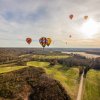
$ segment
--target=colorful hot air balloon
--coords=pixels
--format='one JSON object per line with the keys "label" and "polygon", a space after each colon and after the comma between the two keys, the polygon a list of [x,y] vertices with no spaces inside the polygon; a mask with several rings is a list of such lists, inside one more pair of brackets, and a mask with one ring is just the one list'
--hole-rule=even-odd
{"label": "colorful hot air balloon", "polygon": [[47,38],[47,46],[49,46],[50,45],[52,41],[51,38]]}
{"label": "colorful hot air balloon", "polygon": [[87,20],[88,18],[88,16],[84,16],[84,19]]}
{"label": "colorful hot air balloon", "polygon": [[72,20],[74,16],[72,13],[70,16],[69,14],[69,18]]}
{"label": "colorful hot air balloon", "polygon": [[26,41],[29,45],[32,41],[32,39],[30,38],[26,38]]}
{"label": "colorful hot air balloon", "polygon": [[43,48],[47,45],[47,41],[46,37],[41,37],[39,40],[40,43]]}

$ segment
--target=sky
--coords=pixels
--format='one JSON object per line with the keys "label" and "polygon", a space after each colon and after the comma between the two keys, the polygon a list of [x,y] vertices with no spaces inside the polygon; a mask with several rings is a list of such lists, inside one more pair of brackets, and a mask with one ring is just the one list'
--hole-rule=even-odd
{"label": "sky", "polygon": [[[48,37],[52,39],[52,43],[51,43],[50,47],[71,48],[100,48],[100,0],[0,0],[0,47],[42,47],[39,43],[39,39],[42,37]],[[27,44],[26,39],[28,37],[32,38],[32,42],[31,45]],[[72,14],[74,16],[72,20],[68,17]],[[84,16],[88,16],[87,20],[84,19]],[[72,36],[71,38],[68,36]]]}

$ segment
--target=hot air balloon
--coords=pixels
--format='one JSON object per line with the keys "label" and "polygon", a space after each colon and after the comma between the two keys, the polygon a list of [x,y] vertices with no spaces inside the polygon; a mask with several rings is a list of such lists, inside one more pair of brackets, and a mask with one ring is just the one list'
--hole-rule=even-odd
{"label": "hot air balloon", "polygon": [[71,35],[68,36],[71,38]]}
{"label": "hot air balloon", "polygon": [[67,46],[67,41],[66,44]]}
{"label": "hot air balloon", "polygon": [[87,20],[88,18],[88,16],[84,16],[84,19]]}
{"label": "hot air balloon", "polygon": [[26,38],[26,41],[29,45],[32,41],[32,39],[30,38]]}
{"label": "hot air balloon", "polygon": [[47,46],[49,46],[50,45],[52,41],[51,38],[47,38]]}
{"label": "hot air balloon", "polygon": [[44,48],[47,44],[47,38],[45,37],[41,37],[39,40],[40,43],[43,48],[44,50]]}
{"label": "hot air balloon", "polygon": [[74,16],[72,13],[70,16],[69,14],[69,18],[72,20]]}

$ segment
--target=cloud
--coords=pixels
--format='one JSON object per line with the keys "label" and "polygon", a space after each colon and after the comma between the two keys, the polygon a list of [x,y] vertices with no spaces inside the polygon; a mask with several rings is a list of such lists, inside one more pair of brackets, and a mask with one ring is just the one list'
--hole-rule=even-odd
{"label": "cloud", "polygon": [[[83,36],[82,38],[82,33],[80,33],[79,29],[84,21],[83,18],[84,15],[89,15],[87,16],[91,17],[97,21],[99,21],[100,15],[100,5],[99,7],[100,1],[98,0],[0,0],[0,40],[2,43],[0,46],[4,46],[3,44],[5,44],[5,46],[15,46],[27,47],[27,45],[25,42],[25,38],[28,37],[32,37],[33,41],[36,41],[30,46],[32,46],[32,48],[34,43],[34,48],[36,46],[40,46],[38,42],[38,39],[43,36],[50,37],[51,37],[54,42],[54,44],[52,44],[52,47],[66,47],[66,46],[65,42],[68,41],[69,42],[68,47],[79,47],[87,45],[86,47],[93,46],[88,44],[96,43],[95,42],[94,40],[92,43],[88,41],[91,41],[89,40],[85,42],[87,44],[83,45],[85,40]],[[99,40],[100,35],[100,31],[96,34],[95,38],[98,40]],[[74,14],[74,19],[72,20],[68,19],[70,14]],[[69,35],[71,34],[72,35],[72,39],[69,39]],[[21,36],[23,41],[22,42],[19,38]],[[97,42],[96,44],[97,48],[99,45]],[[84,42],[80,42],[81,39]]]}

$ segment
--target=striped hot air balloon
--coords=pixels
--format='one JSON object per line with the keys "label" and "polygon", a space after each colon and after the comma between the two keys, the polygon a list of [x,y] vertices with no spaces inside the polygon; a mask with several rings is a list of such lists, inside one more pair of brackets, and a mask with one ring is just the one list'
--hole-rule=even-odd
{"label": "striped hot air balloon", "polygon": [[47,38],[45,37],[41,37],[39,40],[39,42],[43,48],[47,45]]}

